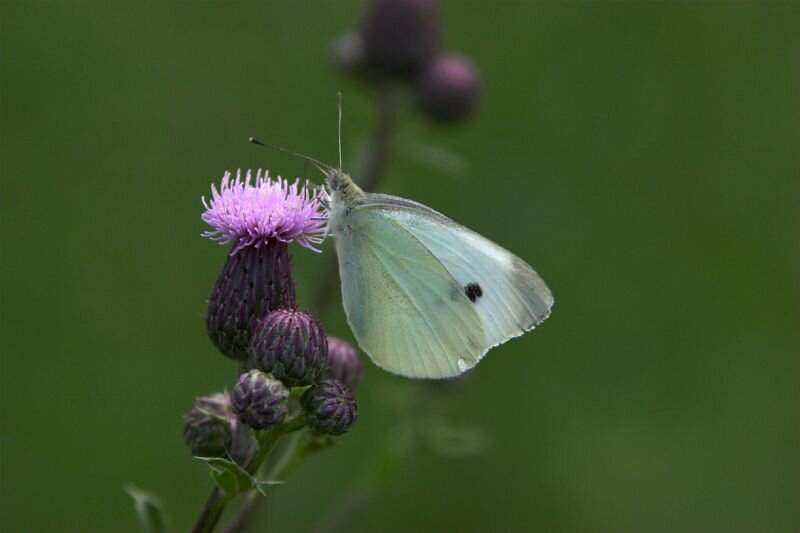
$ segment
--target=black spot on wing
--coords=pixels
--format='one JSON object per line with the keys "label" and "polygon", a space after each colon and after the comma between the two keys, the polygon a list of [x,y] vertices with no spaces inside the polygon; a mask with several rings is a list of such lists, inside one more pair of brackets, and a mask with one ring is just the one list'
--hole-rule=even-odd
{"label": "black spot on wing", "polygon": [[480,285],[476,282],[469,282],[464,288],[465,293],[471,302],[475,302],[477,298],[481,297],[483,295],[483,291]]}

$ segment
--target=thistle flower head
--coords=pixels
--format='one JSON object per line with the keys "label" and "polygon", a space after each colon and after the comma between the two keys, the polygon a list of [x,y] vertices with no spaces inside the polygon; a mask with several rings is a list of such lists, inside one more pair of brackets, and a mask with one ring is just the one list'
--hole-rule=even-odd
{"label": "thistle flower head", "polygon": [[323,241],[325,215],[318,196],[310,191],[307,185],[300,186],[299,179],[292,184],[279,177],[275,180],[271,179],[267,172],[257,171],[254,182],[250,169],[243,180],[239,170],[234,180],[230,172],[226,172],[218,189],[212,184],[212,195],[209,202],[204,196],[202,201],[206,210],[202,216],[203,221],[212,226],[213,230],[206,231],[202,235],[223,244],[236,242],[231,255],[247,247],[259,247],[270,240],[288,243],[295,241],[300,245],[319,252],[313,245]]}

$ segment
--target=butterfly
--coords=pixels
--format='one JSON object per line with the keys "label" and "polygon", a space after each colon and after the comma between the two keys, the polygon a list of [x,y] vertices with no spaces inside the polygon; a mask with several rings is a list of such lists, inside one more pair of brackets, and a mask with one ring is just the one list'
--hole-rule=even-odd
{"label": "butterfly", "polygon": [[549,316],[554,300],[549,288],[529,264],[502,247],[422,204],[397,196],[364,192],[341,168],[341,97],[339,93],[339,168],[335,169],[316,160],[251,138],[251,142],[283,151],[304,158],[325,174],[326,187],[321,190],[323,202],[328,210],[327,229],[334,237],[340,276],[344,309],[351,329],[360,346],[378,366],[390,372],[412,378],[445,378],[457,376],[474,367],[491,348],[533,329]]}
{"label": "butterfly", "polygon": [[475,366],[489,349],[531,330],[549,316],[554,300],[545,282],[527,263],[498,245],[426,206],[401,197],[363,192],[342,170],[330,169],[326,176],[329,230],[334,237],[342,289],[343,304],[348,322],[360,346],[378,366],[393,373],[415,378],[444,378],[456,376]]}

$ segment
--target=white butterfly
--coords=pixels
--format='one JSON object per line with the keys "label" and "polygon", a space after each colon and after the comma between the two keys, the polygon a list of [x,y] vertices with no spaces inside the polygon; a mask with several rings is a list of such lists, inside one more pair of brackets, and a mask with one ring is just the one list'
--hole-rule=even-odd
{"label": "white butterfly", "polygon": [[342,170],[328,169],[326,180],[328,191],[324,192],[329,208],[328,228],[334,237],[342,286],[343,303],[349,324],[360,346],[377,365],[393,373],[416,378],[443,378],[456,376],[475,366],[489,349],[532,329],[548,317],[554,300],[546,284],[527,263],[498,245],[422,204],[395,196],[365,193]]}

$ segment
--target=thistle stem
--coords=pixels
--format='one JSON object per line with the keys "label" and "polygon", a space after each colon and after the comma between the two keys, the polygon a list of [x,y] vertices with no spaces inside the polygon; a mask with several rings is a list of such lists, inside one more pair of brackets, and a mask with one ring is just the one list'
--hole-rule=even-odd
{"label": "thistle stem", "polygon": [[216,524],[223,512],[227,503],[222,491],[218,487],[214,487],[201,513],[191,531],[193,533],[208,533],[212,531],[215,524]]}

